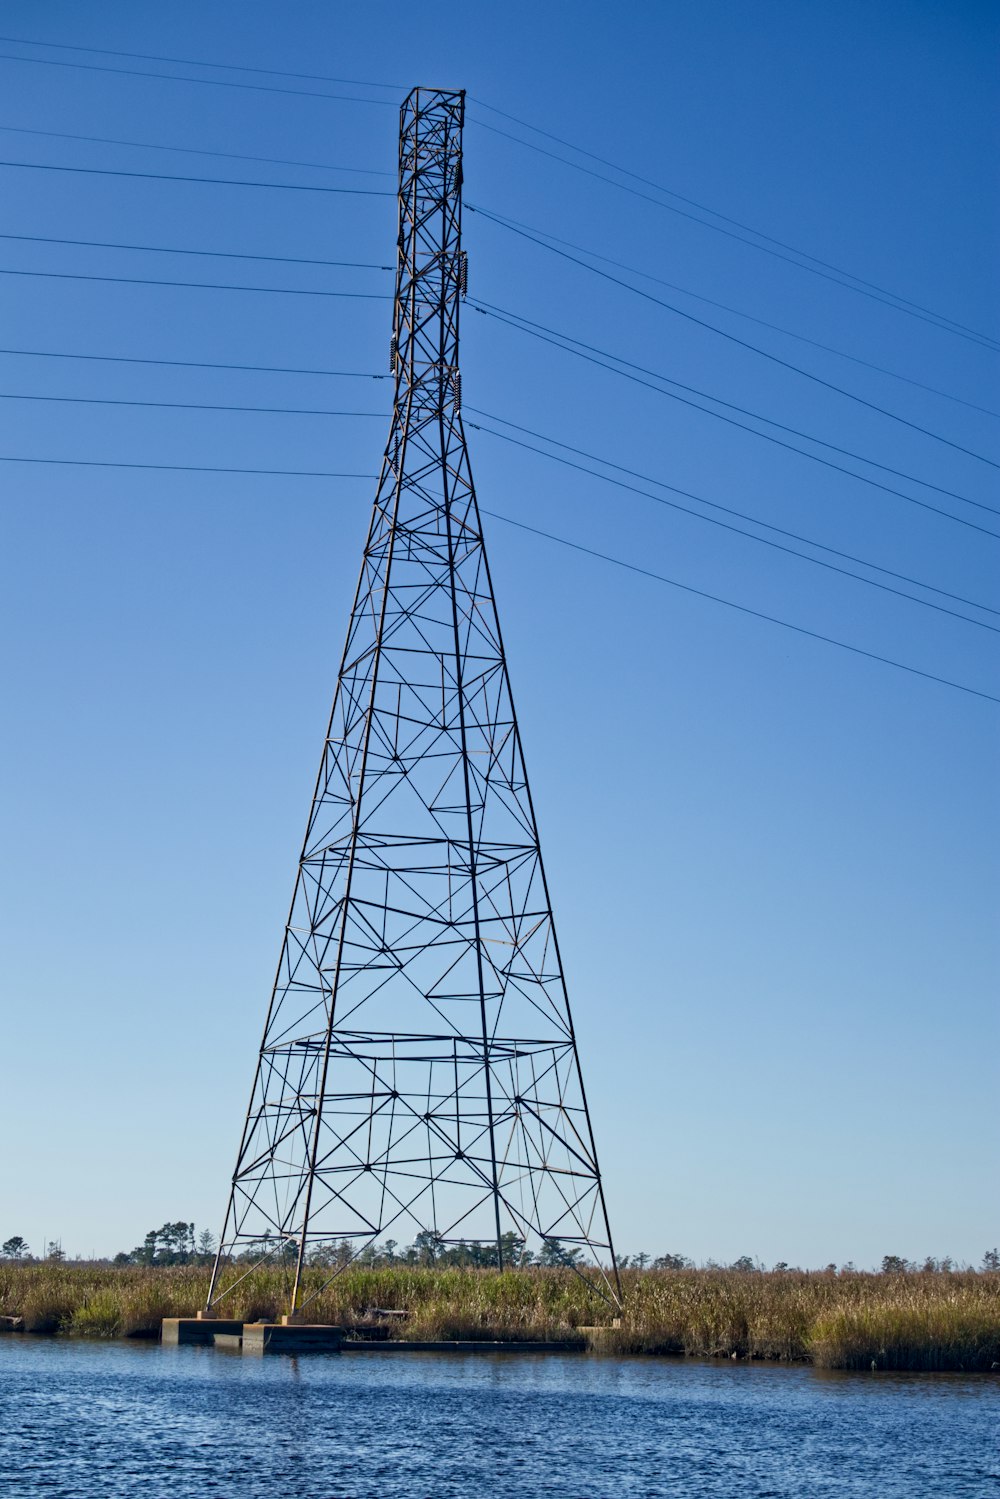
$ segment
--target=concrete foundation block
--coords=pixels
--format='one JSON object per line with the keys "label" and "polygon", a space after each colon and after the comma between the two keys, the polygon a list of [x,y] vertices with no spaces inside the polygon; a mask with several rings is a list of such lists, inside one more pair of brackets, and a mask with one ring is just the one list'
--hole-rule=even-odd
{"label": "concrete foundation block", "polygon": [[213,1337],[213,1345],[215,1349],[230,1352],[240,1352],[242,1348],[242,1334],[216,1332]]}
{"label": "concrete foundation block", "polygon": [[339,1352],[343,1341],[343,1329],[332,1325],[293,1323],[245,1323],[242,1329],[242,1350],[244,1354],[257,1355],[282,1353],[321,1352]]}
{"label": "concrete foundation block", "polygon": [[243,1327],[242,1321],[233,1319],[164,1318],[161,1325],[161,1342],[170,1345],[193,1344],[211,1345],[217,1333],[241,1335]]}

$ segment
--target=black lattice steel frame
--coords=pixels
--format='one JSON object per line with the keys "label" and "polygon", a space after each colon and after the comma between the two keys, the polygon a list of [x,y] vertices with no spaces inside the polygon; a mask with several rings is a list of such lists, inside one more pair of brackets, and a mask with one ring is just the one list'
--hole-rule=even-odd
{"label": "black lattice steel frame", "polygon": [[416,88],[400,109],[398,264],[391,359],[396,378],[394,413],[208,1303],[226,1299],[219,1271],[236,1253],[296,1259],[290,1311],[303,1309],[302,1272],[309,1250],[347,1240],[356,1254],[387,1232],[426,1231],[442,1243],[489,1243],[502,1268],[507,1233],[532,1245],[547,1237],[584,1251],[595,1291],[618,1304],[620,1286],[462,424],[458,340],[467,265],[461,243],[463,93]]}

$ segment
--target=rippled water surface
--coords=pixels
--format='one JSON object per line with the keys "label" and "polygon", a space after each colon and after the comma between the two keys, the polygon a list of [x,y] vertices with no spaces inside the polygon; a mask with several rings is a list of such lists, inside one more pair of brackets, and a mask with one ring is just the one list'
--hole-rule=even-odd
{"label": "rippled water surface", "polygon": [[699,1499],[774,1499],[795,1496],[879,1499],[980,1499],[1000,1493],[1000,1381],[988,1377],[819,1374],[809,1369],[578,1356],[389,1354],[250,1358],[198,1348],[72,1342],[7,1336],[0,1343],[0,1486],[6,1499],[30,1495],[143,1499],[200,1495],[289,1495],[299,1499],[413,1499],[642,1496],[681,1495]]}

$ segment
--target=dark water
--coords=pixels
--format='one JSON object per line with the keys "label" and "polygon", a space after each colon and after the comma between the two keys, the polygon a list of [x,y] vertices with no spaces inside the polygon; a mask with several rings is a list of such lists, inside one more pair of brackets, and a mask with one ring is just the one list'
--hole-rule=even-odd
{"label": "dark water", "polygon": [[689,1496],[693,1499],[774,1499],[794,1496],[881,1499],[980,1499],[1000,1493],[1000,1380],[984,1376],[825,1375],[799,1368],[560,1356],[351,1355],[253,1359],[206,1349],[53,1341],[7,1336],[0,1343],[0,1489],[5,1499],[34,1495],[142,1499],[194,1495],[293,1496],[297,1499],[412,1499],[644,1496]]}

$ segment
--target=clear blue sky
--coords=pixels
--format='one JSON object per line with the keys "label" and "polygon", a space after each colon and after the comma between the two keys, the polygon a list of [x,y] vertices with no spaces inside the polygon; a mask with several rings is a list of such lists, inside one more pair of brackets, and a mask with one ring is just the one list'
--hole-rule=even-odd
{"label": "clear blue sky", "polygon": [[[975,1261],[997,1240],[998,705],[820,643],[489,520],[492,560],[614,1228],[621,1250],[817,1264],[931,1254]],[[0,463],[4,677],[0,1237],[61,1238],[68,1253],[116,1252],[168,1217],[219,1228],[367,520],[373,482]],[[985,4],[667,4],[345,5],[181,0],[168,7],[8,0],[2,28],[11,37],[366,80],[362,88],[174,66],[174,72],[389,101],[369,104],[54,66],[52,59],[166,72],[156,63],[0,42],[0,159],[131,171],[392,189],[385,178],[58,138],[43,131],[393,173],[399,98],[414,83],[452,86],[994,340],[1000,335],[996,287],[996,10]],[[484,128],[489,123],[587,165],[588,161],[472,103],[466,139],[467,199],[683,287],[623,278],[980,455],[1000,456],[1000,390],[994,350],[855,293],[675,212],[586,175]],[[849,478],[468,310],[464,326],[464,401],[474,406],[996,611],[999,540]],[[482,506],[921,670],[1000,696],[996,633],[866,587],[474,431],[469,434]],[[0,393],[368,411],[376,417],[227,413],[0,399],[0,455],[375,473],[385,437],[389,382],[1,355]],[[994,468],[842,397],[470,214],[470,294],[899,471],[864,473],[998,533],[1000,519],[953,496],[1000,508]],[[385,373],[389,302],[0,275],[3,348]],[[388,265],[394,241],[393,199],[28,170],[4,164],[2,233]],[[391,278],[379,272],[0,240],[0,268],[389,294]],[[693,292],[948,393],[950,400],[693,299]],[[1000,615],[897,584],[995,627]]]}

